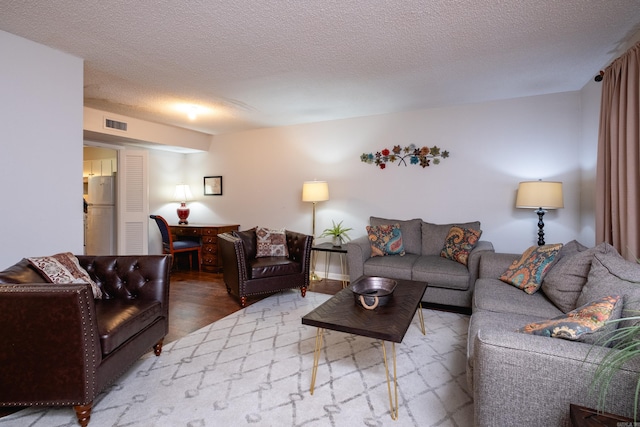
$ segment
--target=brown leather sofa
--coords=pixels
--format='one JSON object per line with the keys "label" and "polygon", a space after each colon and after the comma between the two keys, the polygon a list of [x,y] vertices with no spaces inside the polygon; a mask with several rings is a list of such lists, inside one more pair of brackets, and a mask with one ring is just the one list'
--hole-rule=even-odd
{"label": "brown leather sofa", "polygon": [[223,267],[223,277],[228,292],[239,298],[242,307],[246,306],[247,296],[272,293],[287,289],[300,288],[303,298],[309,285],[312,236],[292,231],[286,230],[286,239],[289,257],[256,257],[256,243],[255,230],[248,230],[218,234],[218,241]]}
{"label": "brown leather sofa", "polygon": [[25,259],[0,273],[0,406],[74,406],[79,424],[84,427],[89,423],[93,401],[98,394],[152,347],[156,355],[161,354],[163,338],[168,333],[168,311],[171,257],[167,255],[146,256],[77,256],[79,262],[101,289],[103,298],[95,300],[89,284],[51,284]]}

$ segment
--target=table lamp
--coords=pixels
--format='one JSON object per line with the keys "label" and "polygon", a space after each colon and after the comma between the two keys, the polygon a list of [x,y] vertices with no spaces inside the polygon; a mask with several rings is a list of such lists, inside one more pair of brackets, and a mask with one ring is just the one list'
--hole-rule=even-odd
{"label": "table lamp", "polygon": [[516,208],[533,208],[538,216],[538,245],[541,246],[545,244],[543,226],[544,228],[543,215],[550,209],[554,209],[563,208],[563,195],[561,182],[547,182],[539,180],[540,181],[534,181],[520,182],[518,189],[516,201]]}
{"label": "table lamp", "polygon": [[193,197],[190,189],[189,185],[183,184],[176,185],[174,196],[174,200],[179,201],[180,205],[177,209],[177,214],[179,218],[179,225],[185,224],[186,226],[188,223],[187,219],[190,213],[190,209],[186,207],[186,201],[192,200]]}

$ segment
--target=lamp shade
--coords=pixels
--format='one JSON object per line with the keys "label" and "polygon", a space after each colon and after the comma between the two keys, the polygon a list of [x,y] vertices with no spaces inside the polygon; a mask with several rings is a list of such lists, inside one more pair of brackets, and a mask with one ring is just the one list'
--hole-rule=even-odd
{"label": "lamp shade", "polygon": [[317,202],[329,200],[329,194],[328,183],[325,181],[307,181],[303,183],[302,197],[302,201],[307,202]]}
{"label": "lamp shade", "polygon": [[178,184],[180,185],[176,185],[176,186],[173,199],[176,201],[183,202],[191,200],[193,198],[189,185],[183,184]]}
{"label": "lamp shade", "polygon": [[556,209],[564,207],[563,202],[562,182],[528,181],[519,183],[516,201],[516,208],[529,208]]}

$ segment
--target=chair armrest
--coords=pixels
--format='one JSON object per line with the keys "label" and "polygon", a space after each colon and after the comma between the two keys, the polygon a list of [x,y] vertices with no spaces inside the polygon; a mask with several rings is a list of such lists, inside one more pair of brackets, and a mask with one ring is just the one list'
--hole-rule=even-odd
{"label": "chair armrest", "polygon": [[[292,231],[286,230],[286,237],[289,255],[289,259],[301,263],[303,268],[303,273],[308,277],[310,273],[311,248],[313,240],[312,236]],[[305,284],[308,288],[308,283]]]}
{"label": "chair armrest", "polygon": [[364,274],[364,262],[371,257],[371,244],[367,236],[363,236],[347,242],[347,262],[349,270],[349,274],[351,283]]}
{"label": "chair armrest", "polygon": [[171,255],[146,255],[144,256],[77,256],[81,266],[87,270],[91,277],[101,289],[106,299],[125,299],[138,298],[159,301],[162,305],[163,313],[168,317],[168,311],[170,280]]}
{"label": "chair armrest", "polygon": [[223,279],[227,288],[232,290],[235,295],[239,295],[241,285],[245,283],[248,279],[248,263],[245,257],[245,253],[243,242],[239,237],[234,236],[230,233],[222,233],[218,235],[218,242],[222,264]]}
{"label": "chair armrest", "polygon": [[81,405],[91,402],[97,391],[97,370],[102,361],[93,295],[89,284],[69,284],[65,285],[43,284],[0,285],[0,376],[0,403],[4,405],[65,404]]}

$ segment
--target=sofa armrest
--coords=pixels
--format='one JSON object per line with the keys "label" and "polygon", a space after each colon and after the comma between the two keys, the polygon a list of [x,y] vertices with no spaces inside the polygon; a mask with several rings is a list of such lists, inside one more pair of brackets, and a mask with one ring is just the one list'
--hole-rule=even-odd
{"label": "sofa armrest", "polygon": [[[475,426],[518,425],[541,426],[569,426],[569,407],[571,403],[593,408],[598,408],[598,391],[592,388],[592,383],[597,366],[608,351],[618,351],[598,346],[559,339],[529,335],[520,333],[491,330],[480,330],[475,339],[473,369]],[[605,411],[629,417],[633,415],[634,392],[640,373],[640,357],[626,364],[614,377],[605,402]]]}
{"label": "sofa armrest", "polygon": [[479,275],[479,271],[480,259],[483,254],[488,253],[494,253],[494,248],[492,243],[488,241],[479,241],[477,244],[469,254],[467,262],[467,266],[469,273],[469,285],[472,289]]}
{"label": "sofa armrest", "polygon": [[513,261],[517,260],[522,256],[518,254],[500,253],[490,252],[484,252],[480,258],[478,278],[489,278],[494,279],[499,277],[510,266]]}
{"label": "sofa armrest", "polygon": [[363,236],[350,241],[346,244],[347,250],[347,262],[349,271],[350,281],[352,283],[358,278],[364,274],[364,262],[371,257],[371,245],[368,236]]}
{"label": "sofa armrest", "polygon": [[66,404],[81,405],[91,402],[97,391],[97,370],[101,362],[101,355],[93,294],[89,284],[13,284],[15,285],[0,285],[0,374],[0,406],[14,405],[18,406],[38,404]]}
{"label": "sofa armrest", "polygon": [[171,259],[171,255],[140,255],[138,256],[77,256],[81,266],[87,271],[103,292],[103,298],[110,299],[125,299],[138,298],[159,301],[162,305],[164,315],[168,317]]}

